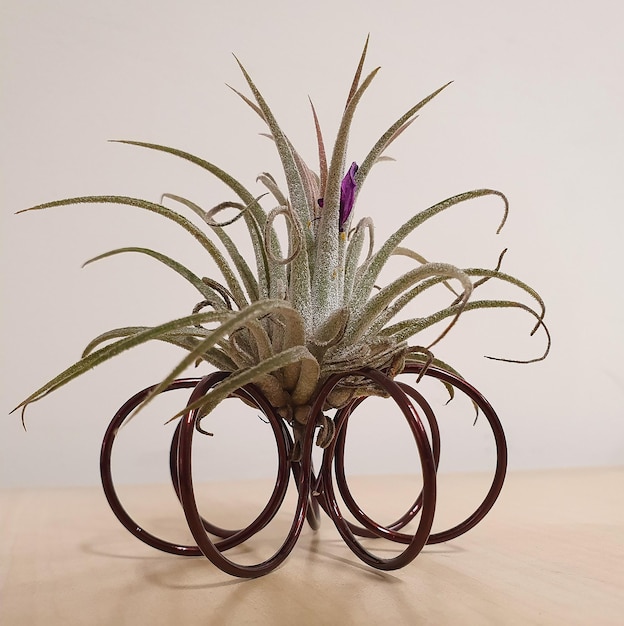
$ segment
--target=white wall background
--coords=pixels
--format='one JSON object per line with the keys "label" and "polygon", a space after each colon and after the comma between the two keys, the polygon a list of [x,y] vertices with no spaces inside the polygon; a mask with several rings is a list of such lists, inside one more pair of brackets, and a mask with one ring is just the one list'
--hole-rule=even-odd
{"label": "white wall background", "polygon": [[[510,248],[503,268],[534,286],[545,297],[554,344],[548,360],[527,367],[485,360],[483,354],[529,357],[543,350],[543,336],[527,337],[532,321],[512,310],[468,314],[436,351],[440,357],[456,365],[495,405],[507,430],[512,468],[616,464],[624,462],[624,394],[621,272],[624,205],[621,196],[624,156],[624,46],[621,29],[624,12],[619,1],[413,1],[219,2],[165,1],[5,0],[0,4],[2,83],[2,382],[0,432],[0,484],[7,486],[96,484],[99,443],[110,416],[130,394],[156,381],[170,369],[178,352],[164,346],[148,346],[113,361],[29,408],[25,433],[16,414],[7,414],[25,396],[74,361],[90,338],[114,326],[157,323],[189,313],[198,296],[165,267],[137,255],[121,256],[81,269],[82,262],[98,253],[128,244],[152,247],[181,260],[202,275],[212,272],[199,246],[185,232],[157,216],[126,207],[76,206],[17,216],[13,212],[46,200],[86,194],[117,193],[157,200],[163,191],[182,194],[208,207],[231,197],[226,188],[195,167],[169,156],[106,142],[112,138],[130,138],[180,147],[216,163],[256,191],[255,175],[264,170],[279,173],[278,162],[258,120],[223,83],[245,88],[231,52],[244,62],[302,155],[315,163],[315,143],[306,96],[314,99],[329,142],[333,136],[365,35],[371,33],[368,68],[382,65],[354,124],[349,159],[357,160],[401,112],[451,78],[456,82],[433,102],[390,151],[398,162],[380,165],[360,197],[356,213],[376,219],[379,239],[391,233],[411,214],[457,192],[487,186],[507,192],[513,209],[504,232],[494,235],[501,209],[493,199],[472,203],[431,221],[410,237],[410,244],[429,258],[467,266],[492,266],[502,248]],[[253,412],[244,422],[231,410],[214,427],[218,437],[204,443],[206,478],[270,475],[271,443]],[[120,481],[165,480],[167,439],[172,430],[161,425],[181,396],[131,424],[117,456]],[[448,471],[479,469],[491,465],[493,453],[483,419],[473,429],[471,408],[461,403],[441,414],[444,430],[443,468]],[[352,426],[351,471],[409,472],[408,453],[370,430],[381,409],[371,401],[367,415]],[[400,419],[388,416],[393,441],[406,443]]]}

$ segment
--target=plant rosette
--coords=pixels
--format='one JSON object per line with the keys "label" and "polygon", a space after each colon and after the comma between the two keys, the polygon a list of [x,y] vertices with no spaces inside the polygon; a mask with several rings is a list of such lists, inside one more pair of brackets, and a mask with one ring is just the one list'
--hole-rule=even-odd
{"label": "plant rosette", "polygon": [[[385,151],[415,120],[418,112],[449,85],[444,85],[410,108],[385,131],[369,151],[350,164],[347,159],[348,136],[357,106],[380,68],[363,77],[368,39],[351,85],[331,154],[327,151],[314,105],[311,110],[318,148],[318,172],[308,166],[278,124],[274,114],[243,65],[238,62],[251,96],[233,90],[265,123],[283,166],[285,189],[266,171],[256,178],[266,191],[258,196],[215,164],[176,148],[138,141],[119,142],[175,155],[199,167],[224,183],[238,197],[206,210],[187,198],[166,192],[158,202],[117,195],[75,197],[39,204],[26,212],[80,203],[111,203],[139,208],[161,216],[180,226],[204,248],[221,272],[221,278],[203,277],[163,253],[142,247],[124,247],[99,255],[86,263],[129,252],[147,255],[170,268],[196,288],[200,300],[189,314],[160,325],[116,328],[94,338],[85,349],[81,359],[34,392],[16,407],[24,409],[97,365],[148,341],[163,341],[181,348],[187,353],[161,382],[143,395],[134,410],[139,410],[164,390],[170,389],[189,366],[203,362],[227,374],[212,383],[171,419],[194,414],[193,426],[201,431],[200,421],[225,398],[235,395],[251,405],[260,407],[259,400],[243,391],[251,385],[268,402],[275,417],[291,427],[293,439],[288,448],[289,463],[305,462],[305,433],[318,429],[316,443],[324,448],[336,446],[336,421],[366,397],[392,395],[387,383],[402,372],[435,373],[451,393],[463,379],[452,366],[433,355],[432,348],[450,331],[461,315],[472,310],[494,308],[521,308],[535,320],[531,334],[542,328],[548,340],[543,355],[531,360],[498,359],[526,363],[543,359],[549,351],[550,337],[543,321],[545,310],[543,300],[533,288],[500,269],[502,257],[494,268],[460,268],[444,262],[430,262],[402,242],[426,221],[453,207],[488,195],[500,199],[502,216],[497,233],[506,222],[509,206],[505,194],[493,189],[476,189],[450,197],[411,216],[376,250],[371,218],[354,219],[360,193],[374,165],[388,158]],[[449,304],[418,318],[399,319],[406,306],[431,289],[447,289]],[[474,297],[478,288],[489,280],[512,284],[532,302]],[[239,253],[239,245],[229,236],[227,226],[242,219],[254,252],[253,266]],[[390,259],[398,254],[412,261],[414,267],[379,288],[380,274]],[[434,340],[423,347],[413,339],[436,323],[445,325]],[[278,219],[284,220],[286,235],[280,239],[275,224]],[[219,222],[219,214],[226,210],[235,212],[234,218]],[[183,211],[201,221],[203,229],[183,215]],[[182,213],[167,205],[178,205]],[[334,419],[327,414],[335,409]]]}

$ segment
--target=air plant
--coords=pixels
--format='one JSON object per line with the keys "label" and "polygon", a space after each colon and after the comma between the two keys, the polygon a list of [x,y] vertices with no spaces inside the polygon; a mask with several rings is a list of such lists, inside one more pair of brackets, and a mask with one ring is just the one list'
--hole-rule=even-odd
{"label": "air plant", "polygon": [[[306,164],[278,124],[271,109],[240,61],[239,65],[252,97],[236,92],[265,123],[283,166],[286,184],[285,191],[268,172],[257,176],[267,193],[259,197],[214,164],[175,148],[137,141],[120,142],[172,154],[202,168],[226,184],[238,199],[219,204],[207,212],[189,199],[165,193],[159,203],[125,196],[92,196],[68,198],[34,206],[29,211],[82,203],[109,203],[137,207],[169,219],[192,235],[213,259],[222,275],[220,279],[202,277],[161,252],[139,247],[117,248],[88,262],[127,252],[145,254],[171,268],[196,288],[201,299],[190,314],[154,327],[136,326],[119,328],[103,333],[89,343],[80,360],[41,387],[17,406],[23,409],[109,358],[149,341],[160,340],[177,346],[188,352],[145,401],[160,393],[191,364],[203,361],[231,374],[194,404],[202,416],[243,385],[254,383],[293,429],[296,443],[301,438],[316,391],[332,373],[374,368],[394,377],[409,363],[431,364],[456,374],[454,368],[433,356],[431,349],[447,333],[461,315],[474,309],[518,307],[535,319],[534,332],[542,326],[549,341],[541,360],[547,355],[550,339],[543,323],[544,303],[531,287],[500,270],[500,262],[494,269],[460,268],[441,262],[430,262],[401,244],[421,224],[451,207],[485,196],[496,196],[502,204],[501,231],[508,214],[508,200],[502,192],[491,189],[478,189],[455,195],[410,217],[385,243],[375,250],[373,221],[366,216],[354,222],[358,197],[374,165],[386,158],[385,151],[414,120],[420,110],[448,86],[441,87],[416,104],[390,126],[358,164],[346,165],[348,133],[358,104],[380,68],[361,78],[368,45],[364,46],[329,159],[315,108],[311,106],[318,146],[318,173]],[[342,379],[326,400],[324,409],[341,408],[357,397],[384,393],[370,380],[356,375]],[[394,319],[416,297],[435,286],[451,290],[449,305],[419,318]],[[511,300],[473,299],[479,285],[492,279],[512,284],[533,298],[534,306]],[[237,219],[244,220],[255,255],[255,273],[226,229]],[[405,255],[414,261],[414,267],[382,287],[377,285],[382,269],[393,255]],[[445,329],[427,347],[409,344],[422,330],[448,319]],[[332,440],[332,420],[322,415],[317,443],[323,447]],[[206,226],[202,229],[163,202],[167,200],[198,216]],[[285,220],[288,236],[281,242],[274,225],[277,218]],[[237,211],[235,219],[219,222],[217,215],[226,208]],[[269,198],[272,208],[264,210]]]}

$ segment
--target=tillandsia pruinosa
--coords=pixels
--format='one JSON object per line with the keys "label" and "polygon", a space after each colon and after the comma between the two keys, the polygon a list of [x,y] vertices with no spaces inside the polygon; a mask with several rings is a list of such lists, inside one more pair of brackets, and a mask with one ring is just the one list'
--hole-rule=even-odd
{"label": "tillandsia pruinosa", "polygon": [[[495,189],[478,189],[455,195],[413,215],[376,250],[373,221],[366,216],[354,222],[357,200],[373,165],[386,158],[385,151],[412,123],[421,109],[449,85],[444,85],[409,109],[385,131],[369,152],[347,167],[347,140],[356,108],[380,68],[363,77],[368,38],[348,94],[331,156],[326,151],[318,115],[311,104],[318,149],[318,172],[309,168],[276,121],[272,111],[243,65],[237,60],[252,97],[234,90],[265,123],[283,165],[286,187],[284,191],[272,175],[263,171],[257,179],[266,192],[256,196],[237,180],[212,163],[178,149],[139,141],[119,142],[172,154],[204,169],[227,185],[238,199],[218,204],[208,212],[189,199],[168,192],[157,202],[122,196],[85,196],[52,201],[25,210],[30,211],[81,203],[112,203],[140,208],[169,219],[188,232],[209,253],[222,275],[220,279],[201,277],[165,254],[142,247],[119,248],[91,259],[88,263],[128,251],[148,255],[173,270],[195,287],[201,299],[190,314],[154,327],[138,326],[118,328],[99,335],[87,345],[81,359],[30,395],[17,407],[22,409],[108,359],[153,339],[186,349],[187,354],[161,382],[145,402],[163,390],[190,365],[201,361],[232,374],[194,404],[206,416],[219,402],[244,385],[254,383],[294,430],[297,441],[307,420],[315,393],[331,373],[375,368],[395,377],[410,362],[433,365],[457,374],[453,367],[433,356],[431,349],[466,311],[488,308],[521,308],[535,319],[532,335],[541,326],[548,341],[542,356],[524,362],[542,360],[549,351],[550,337],[543,321],[545,310],[541,297],[530,286],[500,270],[500,260],[494,269],[460,268],[441,262],[430,262],[401,243],[421,224],[453,206],[488,195],[500,199],[502,216],[497,233],[504,225],[508,212],[508,199]],[[395,321],[396,316],[419,294],[438,286],[451,290],[450,304],[425,316]],[[341,408],[356,397],[383,393],[370,381],[355,375],[343,379],[328,397],[324,409]],[[490,279],[510,283],[532,298],[532,306],[516,301],[473,298],[478,287]],[[254,251],[255,273],[227,231],[228,224],[243,219]],[[414,267],[382,287],[377,285],[382,269],[393,255],[404,255],[415,261]],[[418,333],[446,319],[446,326],[428,346],[409,344]],[[331,421],[324,416],[317,444],[327,445],[331,439]],[[201,220],[203,229],[164,202],[175,203]],[[285,220],[287,236],[281,240],[274,225],[277,218]],[[218,222],[218,214],[226,209],[235,211],[235,218]]]}

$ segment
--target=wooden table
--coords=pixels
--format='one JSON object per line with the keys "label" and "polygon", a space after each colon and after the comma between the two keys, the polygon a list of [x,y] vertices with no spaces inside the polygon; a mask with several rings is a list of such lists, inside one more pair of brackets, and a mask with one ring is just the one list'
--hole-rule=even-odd
{"label": "wooden table", "polygon": [[[157,552],[132,537],[110,513],[100,488],[0,490],[0,622],[1,626],[77,625],[310,624],[424,624],[441,625],[574,624],[591,625],[624,624],[624,468],[522,472],[512,473],[495,508],[479,526],[453,542],[427,547],[409,567],[394,572],[380,572],[360,563],[344,545],[328,517],[317,534],[307,528],[285,565],[266,577],[252,580],[231,579],[202,558],[183,558]],[[121,492],[125,504],[145,527],[170,539],[189,540],[180,509],[169,485],[124,487]],[[205,498],[214,522],[249,519],[269,488],[265,480],[240,483],[206,483]],[[477,474],[440,476],[439,511],[433,530],[461,519],[484,492],[488,477]],[[413,477],[363,477],[352,480],[353,490],[372,509],[402,511],[412,501],[415,482]],[[251,546],[228,554],[243,561],[268,557],[289,524],[291,493],[282,512]],[[389,555],[394,546],[377,542],[372,548]]]}

